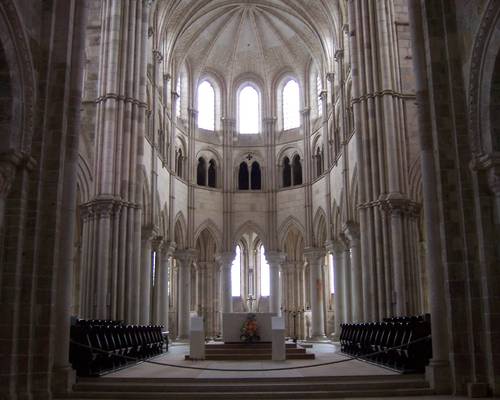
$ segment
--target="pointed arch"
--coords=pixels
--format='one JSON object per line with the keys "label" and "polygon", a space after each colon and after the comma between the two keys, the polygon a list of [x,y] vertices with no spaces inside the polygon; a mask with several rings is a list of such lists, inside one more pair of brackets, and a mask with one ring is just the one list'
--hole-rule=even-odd
{"label": "pointed arch", "polygon": [[175,218],[174,229],[174,240],[178,249],[181,250],[186,248],[186,238],[187,226],[185,218],[182,212],[180,210]]}
{"label": "pointed arch", "polygon": [[202,232],[205,230],[209,232],[213,238],[216,244],[217,252],[222,248],[222,233],[218,227],[213,220],[209,218],[201,223],[196,230],[194,235],[195,239],[195,244]]}
{"label": "pointed arch", "polygon": [[323,209],[319,207],[316,212],[313,220],[314,238],[315,245],[318,247],[324,247],[327,237],[327,233],[326,214]]}
{"label": "pointed arch", "polygon": [[283,221],[278,229],[278,237],[280,249],[284,249],[284,242],[288,233],[291,229],[295,229],[300,232],[303,237],[305,237],[305,229],[302,223],[294,216],[290,215]]}
{"label": "pointed arch", "polygon": [[232,248],[235,248],[236,244],[240,241],[242,236],[246,233],[251,232],[255,232],[259,236],[263,243],[265,248],[267,248],[267,238],[265,234],[265,230],[260,227],[259,225],[252,221],[249,220],[240,225],[240,227],[234,233],[233,238]]}

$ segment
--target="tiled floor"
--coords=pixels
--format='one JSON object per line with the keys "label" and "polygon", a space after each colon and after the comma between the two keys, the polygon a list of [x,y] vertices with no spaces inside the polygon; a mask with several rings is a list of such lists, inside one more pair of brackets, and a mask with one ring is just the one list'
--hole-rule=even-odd
{"label": "tiled floor", "polygon": [[[158,378],[162,377],[177,378],[208,378],[271,377],[337,376],[393,375],[398,374],[393,371],[357,360],[353,360],[321,366],[309,367],[320,364],[336,362],[349,359],[344,355],[340,354],[336,345],[323,343],[314,345],[308,352],[313,352],[316,356],[316,360],[290,360],[278,362],[274,361],[246,361],[242,362],[226,361],[185,361],[184,357],[189,351],[188,345],[175,343],[170,346],[168,353],[155,358],[150,362],[146,362],[106,375],[110,377],[131,378]],[[229,371],[221,371],[181,368],[172,366],[154,364],[170,364],[187,367],[214,369],[225,369]],[[304,369],[296,367],[310,366]]]}

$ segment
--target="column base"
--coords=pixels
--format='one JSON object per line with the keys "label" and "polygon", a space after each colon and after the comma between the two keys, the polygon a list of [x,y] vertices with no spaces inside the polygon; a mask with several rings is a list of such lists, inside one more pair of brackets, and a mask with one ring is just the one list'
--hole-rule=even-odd
{"label": "column base", "polygon": [[76,382],[76,371],[69,366],[65,367],[55,368],[54,367],[53,374],[52,388],[55,393],[68,393],[72,391],[73,386]]}
{"label": "column base", "polygon": [[448,361],[440,360],[433,360],[431,359],[428,366],[427,365],[425,373],[426,375],[426,379],[429,383],[435,394],[449,394],[452,392],[451,381],[451,374],[450,367]]}
{"label": "column base", "polygon": [[335,332],[330,335],[330,337],[331,341],[335,342],[339,342],[340,338],[340,331],[339,333]]}
{"label": "column base", "polygon": [[483,397],[487,397],[489,396],[488,389],[488,384],[483,382],[470,382],[468,383],[467,384],[467,393],[468,397],[473,398]]}
{"label": "column base", "polygon": [[313,342],[330,342],[326,335],[322,334],[317,334],[319,335],[312,335],[308,340],[308,341]]}

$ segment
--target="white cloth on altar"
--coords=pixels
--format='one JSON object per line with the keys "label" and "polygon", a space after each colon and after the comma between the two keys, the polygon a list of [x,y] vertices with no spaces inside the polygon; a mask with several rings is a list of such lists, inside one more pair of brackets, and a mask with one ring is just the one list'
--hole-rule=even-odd
{"label": "white cloth on altar", "polygon": [[[225,343],[234,342],[240,342],[241,329],[249,313],[223,313],[222,328],[222,338]],[[276,317],[276,313],[250,313],[255,315],[258,329],[258,334],[260,337],[260,342],[272,342],[272,317]]]}

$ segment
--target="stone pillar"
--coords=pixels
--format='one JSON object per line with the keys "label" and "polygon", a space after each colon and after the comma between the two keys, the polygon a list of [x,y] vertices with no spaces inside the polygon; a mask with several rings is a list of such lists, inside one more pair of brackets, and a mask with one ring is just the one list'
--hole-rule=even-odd
{"label": "stone pillar", "polygon": [[340,324],[345,322],[344,307],[345,294],[344,287],[344,266],[345,248],[344,244],[338,241],[334,241],[328,246],[328,250],[332,252],[334,265],[333,267],[334,277],[334,329],[333,340],[338,341],[340,336]]}
{"label": "stone pillar", "polygon": [[234,260],[235,254],[231,252],[226,252],[220,254],[216,256],[216,260],[220,268],[221,281],[222,309],[222,313],[232,312],[232,296],[231,273],[231,268],[233,260]]}
{"label": "stone pillar", "polygon": [[280,274],[281,266],[286,256],[282,253],[274,251],[269,251],[266,255],[266,259],[269,265],[270,273],[270,291],[269,308],[269,312],[276,313],[278,317],[280,315],[281,301],[281,295]]}
{"label": "stone pillar", "polygon": [[159,291],[159,323],[164,326],[164,331],[169,331],[169,288],[170,270],[172,257],[175,247],[175,243],[172,242],[168,243],[163,242],[160,252],[161,252],[161,262],[160,267],[161,271],[160,276],[160,282],[158,283]]}
{"label": "stone pillar", "polygon": [[324,307],[323,296],[324,284],[321,272],[322,266],[324,261],[325,251],[319,248],[306,248],[304,251],[304,256],[309,265],[310,275],[311,315],[312,313],[311,334],[311,340],[319,340],[326,339],[324,325]]}
{"label": "stone pillar", "polygon": [[162,279],[162,252],[163,240],[162,236],[156,236],[152,241],[152,250],[155,254],[154,265],[154,274],[153,279],[154,283],[152,291],[152,298],[151,323],[155,324],[159,324],[160,312],[160,305],[161,287],[160,283]]}
{"label": "stone pillar", "polygon": [[142,229],[141,248],[141,264],[140,268],[141,272],[140,283],[140,323],[146,325],[151,322],[151,294],[152,272],[152,244],[153,234],[151,228],[146,227]]}
{"label": "stone pillar", "polygon": [[190,311],[191,293],[191,266],[197,254],[196,250],[192,249],[177,251],[173,254],[177,260],[179,265],[178,306],[178,340],[184,340],[188,339],[189,335]]}
{"label": "stone pillar", "polygon": [[350,222],[346,227],[345,233],[349,241],[349,245],[351,250],[351,260],[350,267],[351,271],[352,305],[352,318],[353,322],[359,322],[363,321],[363,297],[362,282],[361,259],[361,251],[360,244],[359,227]]}
{"label": "stone pillar", "polygon": [[352,295],[351,272],[351,254],[349,246],[344,245],[343,268],[343,290],[344,294],[343,299],[343,322],[348,323],[352,322]]}
{"label": "stone pillar", "polygon": [[438,199],[436,169],[433,149],[432,120],[429,96],[425,42],[422,21],[421,1],[417,0],[408,0],[411,34],[411,39],[417,95],[421,165],[422,173],[423,200],[427,253],[426,263],[428,270],[433,356],[426,371],[429,380],[436,393],[448,393],[450,386],[449,349],[445,287],[444,266],[442,260],[442,250],[439,219],[439,204]]}

